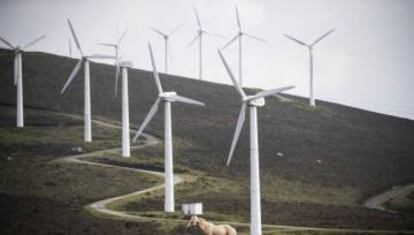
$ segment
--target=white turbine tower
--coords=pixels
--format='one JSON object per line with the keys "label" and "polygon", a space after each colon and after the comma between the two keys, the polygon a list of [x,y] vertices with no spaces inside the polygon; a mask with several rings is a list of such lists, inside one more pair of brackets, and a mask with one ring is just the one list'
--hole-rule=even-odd
{"label": "white turbine tower", "polygon": [[194,12],[196,20],[198,27],[197,34],[191,41],[188,45],[187,48],[189,47],[197,41],[198,38],[199,44],[199,79],[202,80],[202,70],[203,59],[202,52],[202,43],[203,35],[205,34],[222,38],[222,36],[217,34],[213,33],[203,30],[202,26],[198,12],[196,8],[194,8]]}
{"label": "white turbine tower", "polygon": [[167,73],[168,73],[168,59],[169,43],[169,39],[178,29],[182,27],[182,24],[181,24],[177,26],[169,33],[168,34],[161,31],[155,28],[150,26],[149,28],[160,35],[161,36],[162,36],[164,40],[165,46],[164,51],[165,49],[165,59],[164,57],[165,63],[165,68],[164,72]]}
{"label": "white turbine tower", "polygon": [[254,95],[246,96],[246,95],[237,81],[220,50],[218,50],[219,55],[237,91],[241,97],[242,104],[233,140],[227,162],[227,166],[229,165],[243,125],[245,120],[246,105],[249,107],[250,117],[250,174],[251,182],[250,180],[251,206],[250,235],[262,235],[261,222],[261,214],[260,191],[259,159],[258,131],[257,120],[257,107],[261,107],[265,105],[265,97],[269,96],[273,96],[281,92],[294,88],[294,86],[285,87],[262,91]]}
{"label": "white turbine tower", "polygon": [[310,77],[309,84],[309,104],[313,107],[315,107],[314,89],[313,76],[313,47],[319,42],[330,34],[334,32],[335,30],[336,29],[332,29],[327,32],[314,41],[313,43],[309,44],[306,43],[287,34],[284,34],[284,36],[293,41],[303,46],[307,47],[309,54],[309,64],[310,62],[309,69],[310,69],[309,74],[309,79]]}
{"label": "white turbine tower", "polygon": [[17,99],[16,104],[17,106],[16,125],[19,129],[20,128],[24,127],[24,123],[23,100],[23,82],[22,57],[23,49],[26,49],[35,44],[47,36],[43,35],[39,37],[30,42],[23,46],[17,45],[19,46],[14,46],[6,40],[0,37],[0,41],[7,45],[10,49],[14,50],[14,56],[15,54],[14,63],[14,85],[16,86],[17,90]]}
{"label": "white turbine tower", "polygon": [[174,212],[175,208],[174,203],[174,190],[173,167],[173,157],[172,138],[171,115],[171,103],[176,101],[189,104],[204,106],[204,103],[188,98],[179,95],[175,92],[164,92],[162,88],[158,73],[156,67],[151,45],[149,42],[149,49],[151,58],[151,62],[153,67],[153,74],[158,90],[158,97],[138,130],[133,140],[135,142],[152,119],[157,112],[160,101],[164,102],[164,132],[165,174],[165,197],[164,208],[165,212]]}
{"label": "white turbine tower", "polygon": [[114,93],[115,97],[117,96],[118,86],[118,82],[120,70],[120,64],[119,66],[120,60],[120,54],[121,50],[120,45],[128,30],[125,30],[123,34],[121,36],[117,41],[116,43],[99,43],[99,45],[110,47],[114,48],[115,52],[115,69],[116,67],[115,76],[115,82]]}
{"label": "white turbine tower", "polygon": [[242,29],[241,22],[238,10],[237,6],[235,9],[236,13],[236,18],[238,27],[238,31],[234,37],[227,43],[223,46],[222,51],[238,39],[239,45],[239,84],[242,88],[243,86],[242,67],[242,40],[243,36],[245,36],[256,40],[262,42],[267,42],[263,39],[258,37],[247,33]]}
{"label": "white turbine tower", "polygon": [[121,49],[120,44],[127,33],[126,29],[116,43],[98,43],[101,45],[106,46],[113,47],[115,51],[115,65],[116,69],[115,78],[115,86],[114,90],[115,98],[117,95],[118,85],[118,81],[119,73],[123,74],[122,75],[122,157],[130,157],[130,140],[129,105],[128,72],[128,68],[132,67],[132,61],[120,61],[120,55]]}
{"label": "white turbine tower", "polygon": [[61,91],[62,95],[73,80],[76,76],[80,70],[83,63],[84,69],[84,142],[92,142],[91,117],[91,111],[90,88],[90,68],[89,59],[114,59],[114,57],[112,56],[96,54],[92,55],[85,55],[82,50],[78,39],[76,35],[72,25],[68,18],[68,22],[73,38],[81,56],[81,57],[75,66],[64,86]]}
{"label": "white turbine tower", "polygon": [[130,157],[130,138],[129,117],[129,104],[128,83],[128,68],[132,68],[132,62],[128,61],[120,61],[119,64],[120,67],[122,72],[122,156],[125,157]]}

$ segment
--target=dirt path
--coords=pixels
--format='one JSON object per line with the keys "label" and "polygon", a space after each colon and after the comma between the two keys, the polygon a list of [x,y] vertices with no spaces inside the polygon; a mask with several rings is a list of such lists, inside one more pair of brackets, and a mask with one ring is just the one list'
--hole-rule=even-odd
{"label": "dirt path", "polygon": [[[107,208],[108,204],[151,192],[164,188],[164,184],[161,184],[142,190],[102,200],[93,203],[85,206],[86,209],[97,215],[109,217],[116,219],[125,219],[138,221],[149,220],[184,222],[187,222],[185,220],[175,219],[164,219],[160,218],[146,217],[125,211],[117,211]],[[321,232],[344,233],[359,233],[382,234],[414,234],[412,231],[400,231],[378,230],[341,229],[329,228],[304,227],[296,226],[270,225],[263,225],[267,230],[262,233],[266,234],[272,232],[272,230],[290,232]],[[89,157],[100,156],[106,153],[121,153],[122,147],[114,148],[70,156],[58,159],[53,161],[62,161],[70,163],[84,164],[105,167],[116,168],[141,173],[150,174],[159,177],[164,178],[164,173],[155,171],[118,166],[102,163],[93,162],[82,159],[82,158]],[[131,150],[136,150],[159,144],[161,143],[160,140],[153,136],[146,134],[142,134],[145,139],[145,143],[138,145],[131,145]],[[174,185],[186,182],[191,182],[198,178],[197,176],[174,174]],[[120,125],[108,121],[92,120],[93,123],[110,128],[121,129]],[[241,223],[225,221],[212,221],[221,224],[225,223],[237,226],[249,226],[249,223]],[[80,116],[49,111],[45,111],[47,112],[72,118],[84,120]],[[374,201],[379,201],[379,199],[375,199]]]}
{"label": "dirt path", "polygon": [[374,209],[383,211],[391,213],[398,213],[398,212],[388,209],[384,207],[384,203],[396,197],[402,193],[404,193],[408,190],[414,190],[414,184],[409,184],[411,185],[399,186],[395,186],[391,189],[381,193],[381,194],[372,197],[367,200],[363,203],[364,206],[370,209]]}

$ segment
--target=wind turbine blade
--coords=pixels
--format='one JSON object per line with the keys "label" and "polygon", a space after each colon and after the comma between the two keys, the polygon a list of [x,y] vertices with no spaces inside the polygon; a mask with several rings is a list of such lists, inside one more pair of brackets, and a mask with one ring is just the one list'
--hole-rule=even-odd
{"label": "wind turbine blade", "polygon": [[92,54],[94,55],[87,56],[87,58],[94,59],[114,59],[117,57],[109,55],[97,54]]}
{"label": "wind turbine blade", "polygon": [[167,35],[159,30],[151,26],[148,26],[148,28],[157,33],[164,37],[168,36]]}
{"label": "wind turbine blade", "polygon": [[299,44],[305,46],[309,46],[307,44],[291,36],[287,34],[284,34],[285,37]]}
{"label": "wind turbine blade", "polygon": [[73,56],[72,49],[72,42],[70,38],[69,37],[68,43],[69,49],[68,47],[69,51],[69,56],[72,57]]}
{"label": "wind turbine blade", "polygon": [[183,25],[183,23],[182,23],[177,26],[172,30],[171,31],[168,35],[169,36],[170,36],[177,32]]}
{"label": "wind turbine blade", "polygon": [[214,33],[207,31],[202,31],[205,33],[209,35],[221,38],[224,38],[224,36]]}
{"label": "wind turbine blade", "polygon": [[243,34],[248,37],[249,37],[258,41],[264,42],[265,44],[266,40],[256,36],[250,34],[244,33]]}
{"label": "wind turbine blade", "polygon": [[123,54],[124,54],[121,47],[116,47],[116,51],[117,49],[119,53],[118,54],[118,60],[123,58]]}
{"label": "wind turbine blade", "polygon": [[158,89],[159,93],[162,93],[163,91],[160,80],[159,75],[157,71],[157,70],[155,62],[153,53],[152,48],[150,43],[148,43],[150,53],[151,61],[153,69],[153,75]]}
{"label": "wind turbine blade", "polygon": [[223,50],[226,48],[236,40],[238,40],[236,39],[240,36],[239,35],[238,33],[237,35],[233,37],[230,41],[223,46],[222,49]]}
{"label": "wind turbine blade", "polygon": [[119,45],[121,43],[128,31],[128,29],[125,29],[125,30],[119,39],[117,44]]}
{"label": "wind turbine blade", "polygon": [[235,8],[236,14],[237,24],[240,31],[241,29],[241,23],[239,15],[238,7],[236,6]]}
{"label": "wind turbine blade", "polygon": [[63,94],[69,85],[76,76],[80,69],[83,61],[83,59],[80,59],[75,66],[71,74],[65,84],[61,91],[61,94]]}
{"label": "wind turbine blade", "polygon": [[290,102],[294,101],[292,99],[287,97],[283,95],[277,94],[275,94],[274,97],[275,97],[281,101],[282,102]]}
{"label": "wind turbine blade", "polygon": [[69,23],[70,30],[74,39],[76,45],[82,57],[84,56],[82,55],[84,55],[82,50],[78,39],[71,23],[70,19],[67,19],[68,25]]}
{"label": "wind turbine blade", "polygon": [[25,49],[35,44],[40,41],[46,37],[46,35],[43,35],[39,37],[27,44],[23,47]]}
{"label": "wind turbine blade", "polygon": [[192,99],[182,96],[178,95],[174,96],[174,98],[177,102],[178,101],[184,103],[196,105],[203,106],[204,106],[206,105],[202,102]]}
{"label": "wind turbine blade", "polygon": [[296,86],[288,86],[286,87],[276,88],[274,89],[262,91],[253,96],[247,98],[246,101],[249,101],[261,98],[264,98],[271,95],[275,95],[281,92],[292,89]]}
{"label": "wind turbine blade", "polygon": [[325,38],[329,35],[335,31],[335,28],[334,28],[330,30],[324,34],[312,43],[311,46],[315,45],[316,44],[320,41]]}
{"label": "wind turbine blade", "polygon": [[112,47],[116,47],[117,45],[116,44],[104,43],[98,43],[98,45]]}
{"label": "wind turbine blade", "polygon": [[200,30],[202,28],[200,18],[196,7],[194,7],[194,11],[196,19],[197,24]]}
{"label": "wind turbine blade", "polygon": [[9,47],[11,48],[9,49],[13,49],[14,48],[12,44],[6,40],[4,38],[0,37],[0,41],[1,41]]}
{"label": "wind turbine blade", "polygon": [[196,42],[199,37],[199,34],[197,34],[191,41],[187,46],[186,48],[188,48]]}
{"label": "wind turbine blade", "polygon": [[226,165],[229,166],[231,160],[237,143],[243,126],[245,119],[246,103],[243,103],[241,107],[241,108],[238,119],[232,143],[228,157]]}
{"label": "wind turbine blade", "polygon": [[234,85],[234,86],[243,99],[246,97],[246,96],[243,90],[238,83],[230,68],[225,59],[221,51],[219,49],[218,51],[219,55],[228,73]]}
{"label": "wind turbine blade", "polygon": [[141,135],[143,131],[150,122],[156,113],[157,112],[160,100],[160,98],[157,98],[157,99],[151,108],[149,112],[145,118],[139,129],[137,131],[133,139],[133,142],[136,142],[137,138]]}

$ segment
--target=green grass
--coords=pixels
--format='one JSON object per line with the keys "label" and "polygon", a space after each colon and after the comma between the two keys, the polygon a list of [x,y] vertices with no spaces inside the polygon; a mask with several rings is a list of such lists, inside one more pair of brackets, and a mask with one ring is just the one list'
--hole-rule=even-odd
{"label": "green grass", "polygon": [[142,224],[133,227],[130,222],[106,220],[93,217],[83,209],[84,205],[103,199],[124,194],[149,187],[160,182],[159,178],[144,174],[140,174],[120,169],[108,168],[56,161],[51,161],[71,154],[70,150],[71,146],[81,146],[87,151],[93,151],[118,146],[117,140],[110,138],[119,135],[119,130],[112,129],[94,125],[94,136],[96,140],[91,144],[84,144],[82,136],[78,136],[78,131],[82,129],[83,122],[76,120],[62,117],[43,112],[26,109],[29,127],[21,129],[2,124],[12,120],[14,116],[14,109],[9,107],[0,107],[0,114],[2,122],[0,126],[0,192],[0,220],[2,221],[1,234],[43,234],[47,233],[60,234],[89,234],[93,233],[136,234],[139,229],[148,229],[149,224]]}

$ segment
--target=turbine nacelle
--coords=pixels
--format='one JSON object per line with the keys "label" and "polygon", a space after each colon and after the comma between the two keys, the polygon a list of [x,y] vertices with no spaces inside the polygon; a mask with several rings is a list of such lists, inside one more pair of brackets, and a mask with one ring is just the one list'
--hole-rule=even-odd
{"label": "turbine nacelle", "polygon": [[14,48],[14,53],[17,54],[21,53],[23,50],[22,51],[21,46],[18,46]]}
{"label": "turbine nacelle", "polygon": [[249,96],[244,100],[246,100],[245,103],[246,101],[249,106],[262,107],[265,105],[265,100],[264,98],[260,98],[251,100],[248,99],[252,97],[253,96]]}
{"label": "turbine nacelle", "polygon": [[132,61],[126,60],[124,61],[120,61],[119,64],[120,67],[129,68],[131,68],[133,65]]}
{"label": "turbine nacelle", "polygon": [[175,92],[163,92],[159,94],[159,98],[163,99],[163,100],[171,102],[175,102],[176,101],[177,93]]}

